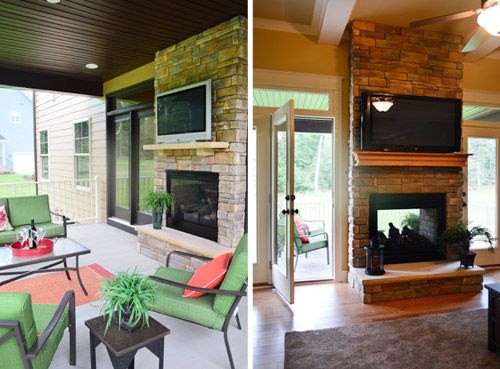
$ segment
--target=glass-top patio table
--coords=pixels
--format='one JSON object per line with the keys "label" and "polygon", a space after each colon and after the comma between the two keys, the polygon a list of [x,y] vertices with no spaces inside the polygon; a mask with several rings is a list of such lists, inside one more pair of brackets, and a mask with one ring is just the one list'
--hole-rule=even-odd
{"label": "glass-top patio table", "polygon": [[[68,271],[75,271],[77,276],[78,281],[85,295],[88,295],[80,276],[79,267],[79,256],[90,253],[88,248],[69,238],[61,238],[55,241],[53,252],[42,256],[26,257],[16,257],[12,255],[12,250],[8,247],[0,247],[0,276],[14,275],[14,277],[0,281],[0,286],[17,280],[33,274],[60,271],[64,271],[68,280],[72,280]],[[37,268],[26,268],[27,270],[22,270],[6,271],[17,268],[33,266],[52,261],[56,262]],[[66,260],[73,257],[75,258],[75,267],[69,267]],[[63,267],[55,267],[63,263]]]}

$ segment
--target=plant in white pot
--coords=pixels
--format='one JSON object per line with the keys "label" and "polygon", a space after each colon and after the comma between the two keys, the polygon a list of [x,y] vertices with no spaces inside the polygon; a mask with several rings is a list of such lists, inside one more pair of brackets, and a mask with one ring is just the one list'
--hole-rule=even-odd
{"label": "plant in white pot", "polygon": [[495,239],[487,228],[476,226],[469,228],[468,225],[462,222],[457,222],[448,227],[441,235],[441,241],[447,248],[451,248],[455,247],[458,251],[460,263],[466,268],[473,267],[476,254],[475,252],[470,251],[471,243],[474,240],[486,242],[490,251],[494,251],[493,242]]}
{"label": "plant in white pot", "polygon": [[125,271],[120,272],[114,277],[106,279],[101,290],[104,300],[104,305],[102,309],[103,314],[106,318],[106,332],[114,319],[118,322],[119,327],[123,328],[130,332],[141,326],[145,325],[149,326],[149,311],[156,298],[156,293],[151,280],[147,277],[135,270],[131,272]]}
{"label": "plant in white pot", "polygon": [[153,229],[161,229],[163,221],[163,214],[165,209],[169,213],[175,204],[173,196],[169,193],[165,191],[149,191],[144,198],[144,202],[145,208],[152,211],[153,223]]}

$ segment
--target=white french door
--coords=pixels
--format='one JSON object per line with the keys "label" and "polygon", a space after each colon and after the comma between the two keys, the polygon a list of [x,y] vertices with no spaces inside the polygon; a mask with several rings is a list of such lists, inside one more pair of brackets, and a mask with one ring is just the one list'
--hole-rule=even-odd
{"label": "white french door", "polygon": [[278,293],[290,304],[294,304],[294,223],[293,219],[294,213],[294,125],[294,102],[290,100],[271,115],[271,125],[272,181],[272,237],[271,242],[272,272],[272,283]]}
{"label": "white french door", "polygon": [[[500,128],[497,124],[473,121],[466,121],[463,126],[464,148],[467,153],[472,154],[469,158],[465,178],[465,187],[467,207],[464,209],[467,221],[472,226],[480,226],[488,228],[494,236],[498,238],[500,229],[499,218],[499,198],[498,194],[500,173],[500,152],[499,148],[500,138]],[[500,264],[500,251],[498,247],[492,252],[488,251],[487,245],[483,243],[476,243],[471,247],[477,254],[475,263],[479,265],[491,265]],[[498,241],[494,242],[498,245]]]}

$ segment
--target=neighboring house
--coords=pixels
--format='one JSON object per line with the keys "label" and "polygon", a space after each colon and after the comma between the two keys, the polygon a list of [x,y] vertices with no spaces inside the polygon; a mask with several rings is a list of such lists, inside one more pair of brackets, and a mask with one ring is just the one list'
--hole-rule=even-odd
{"label": "neighboring house", "polygon": [[17,173],[30,174],[34,174],[34,153],[33,130],[33,109],[32,92],[28,90],[13,89],[1,88],[0,93],[0,167],[6,168]]}
{"label": "neighboring house", "polygon": [[37,170],[37,181],[40,182],[39,191],[48,192],[51,197],[51,206],[64,210],[65,214],[73,219],[82,220],[105,214],[106,147],[105,142],[105,102],[103,98],[99,98],[80,95],[35,91],[35,98],[37,156],[36,160]]}

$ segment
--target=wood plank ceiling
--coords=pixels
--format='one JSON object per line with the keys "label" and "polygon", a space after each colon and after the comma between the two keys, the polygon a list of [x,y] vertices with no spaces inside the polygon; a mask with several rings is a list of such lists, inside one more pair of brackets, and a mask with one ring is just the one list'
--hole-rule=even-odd
{"label": "wood plank ceiling", "polygon": [[[0,84],[73,92],[97,94],[102,91],[102,82],[113,78],[154,60],[154,53],[233,17],[247,14],[247,0],[241,0],[98,0],[63,0],[55,5],[44,0],[0,0]],[[84,67],[88,63],[99,64],[99,69],[91,70]]]}

